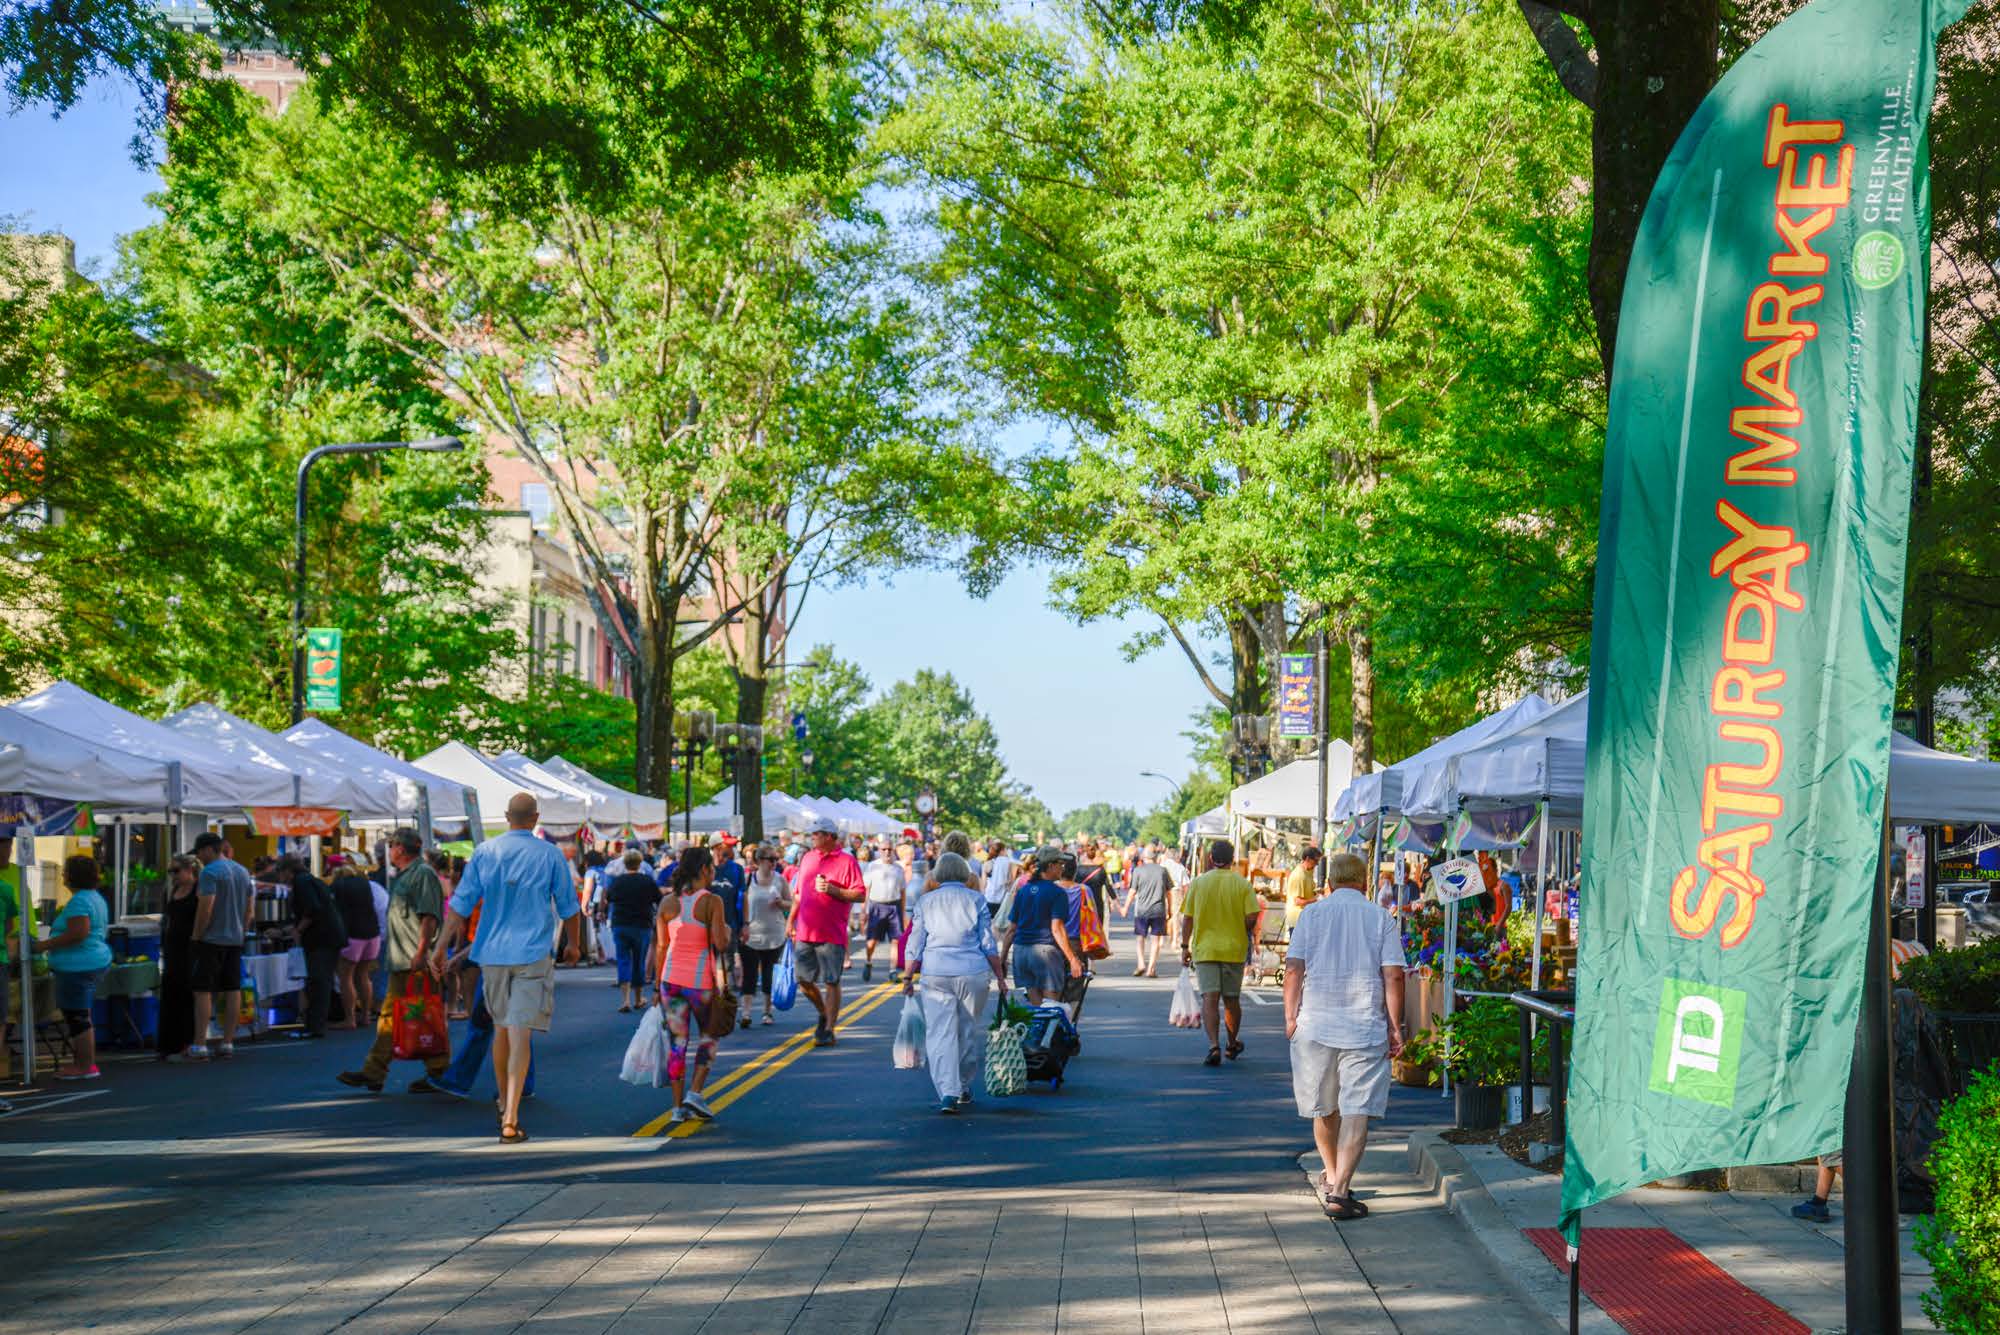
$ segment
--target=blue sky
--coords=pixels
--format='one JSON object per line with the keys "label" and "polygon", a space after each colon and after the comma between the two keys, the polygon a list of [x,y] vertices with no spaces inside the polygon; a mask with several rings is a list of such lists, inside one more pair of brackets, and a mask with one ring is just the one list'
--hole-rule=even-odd
{"label": "blue sky", "polygon": [[[1127,630],[1109,622],[1079,627],[1045,607],[1045,570],[1024,567],[984,601],[972,599],[949,575],[911,571],[812,594],[794,636],[797,645],[832,644],[839,655],[858,663],[880,689],[925,667],[952,672],[994,722],[1011,772],[1060,814],[1098,799],[1147,809],[1169,789],[1139,772],[1152,769],[1181,779],[1190,761],[1182,731],[1207,697],[1177,648],[1161,649],[1129,664],[1119,649]],[[35,108],[0,119],[0,212],[33,231],[64,231],[77,242],[79,263],[87,272],[108,270],[118,237],[151,221],[145,196],[157,186],[152,170],[134,164],[130,153],[135,101],[130,89],[105,83],[90,90],[82,103],[58,120]]]}

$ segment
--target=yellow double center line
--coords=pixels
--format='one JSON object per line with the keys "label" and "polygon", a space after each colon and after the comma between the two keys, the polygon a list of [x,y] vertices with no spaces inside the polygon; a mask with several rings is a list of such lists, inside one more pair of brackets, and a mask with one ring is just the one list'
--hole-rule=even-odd
{"label": "yellow double center line", "polygon": [[[801,1057],[812,1045],[816,1032],[808,1031],[798,1034],[727,1073],[709,1085],[703,1092],[713,1110],[718,1113]],[[863,994],[843,1014],[836,1027],[836,1032],[843,1031],[885,1003],[900,991],[900,983],[883,983]],[[673,1114],[670,1109],[632,1133],[635,1138],[657,1136],[669,1126]],[[683,1138],[696,1134],[709,1124],[705,1120],[689,1119],[666,1133],[672,1138]]]}

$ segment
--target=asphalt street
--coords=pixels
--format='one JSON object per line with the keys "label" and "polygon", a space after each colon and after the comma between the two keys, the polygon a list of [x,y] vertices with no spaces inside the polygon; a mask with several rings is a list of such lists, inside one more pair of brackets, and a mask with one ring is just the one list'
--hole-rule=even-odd
{"label": "asphalt street", "polygon": [[[397,1062],[386,1092],[375,1096],[338,1085],[335,1073],[359,1065],[371,1035],[341,1032],[320,1043],[272,1038],[240,1046],[234,1061],[171,1067],[144,1058],[106,1061],[104,1080],[86,1086],[44,1083],[0,1120],[0,1156],[9,1185],[24,1190],[105,1183],[147,1188],[202,1183],[513,1183],[539,1181],[686,1182],[787,1187],[820,1182],[875,1189],[1049,1184],[1135,1191],[1290,1191],[1310,1135],[1292,1110],[1278,988],[1255,989],[1245,1000],[1245,1057],[1218,1069],[1202,1066],[1203,1036],[1167,1025],[1174,962],[1155,981],[1131,977],[1132,942],[1117,922],[1116,957],[1100,965],[1081,1018],[1083,1048],[1059,1093],[1042,1084],[955,1118],[937,1114],[926,1072],[894,1070],[889,1049],[903,1000],[881,969],[870,987],[857,964],[848,972],[849,1022],[836,1049],[810,1048],[811,1009],[803,1000],[772,1027],[757,1026],[725,1040],[710,1087],[720,1117],[692,1134],[666,1135],[667,1093],[623,1084],[616,1076],[636,1016],[619,1015],[609,966],[561,971],[553,1031],[535,1040],[539,1092],[524,1114],[528,1145],[497,1146],[491,1101],[403,1093],[421,1067]],[[1398,1090],[1390,1122],[1416,1126],[1446,1120],[1449,1108],[1434,1092]]]}

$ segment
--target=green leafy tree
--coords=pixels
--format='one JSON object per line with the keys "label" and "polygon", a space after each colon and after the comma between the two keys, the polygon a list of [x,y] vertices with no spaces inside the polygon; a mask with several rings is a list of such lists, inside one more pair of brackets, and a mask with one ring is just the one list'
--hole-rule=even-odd
{"label": "green leafy tree", "polygon": [[1060,829],[1068,835],[1086,834],[1123,844],[1137,837],[1141,826],[1140,816],[1133,809],[1099,801],[1070,812],[1060,820]]}
{"label": "green leafy tree", "polygon": [[1056,835],[1060,828],[1052,811],[1024,785],[1009,784],[1007,788],[1007,803],[991,832],[1021,847],[1029,846],[1035,841]]}
{"label": "green leafy tree", "polygon": [[[765,768],[767,785],[799,795],[823,796],[837,800],[870,800],[881,786],[882,720],[868,705],[873,684],[855,663],[838,658],[829,645],[815,646],[803,662],[792,663],[782,679],[784,707],[766,734]],[[809,732],[803,744],[792,736],[789,714],[804,714]],[[810,751],[813,764],[805,767],[802,756]]]}
{"label": "green leafy tree", "polygon": [[1009,806],[1006,769],[991,722],[978,711],[971,697],[950,674],[922,669],[909,680],[896,683],[868,708],[881,737],[872,798],[879,803],[909,802],[925,786],[935,789],[938,803],[936,822],[939,829],[993,830]]}
{"label": "green leafy tree", "polygon": [[176,110],[214,85],[221,46],[275,43],[313,73],[309,93],[327,106],[355,106],[393,134],[395,157],[418,157],[452,175],[478,176],[525,198],[552,187],[571,194],[615,192],[663,162],[694,177],[723,176],[750,161],[780,168],[838,163],[851,150],[852,136],[836,76],[861,8],[842,0],[675,0],[622,4],[559,0],[504,7],[377,0],[301,4],[278,0],[207,0],[211,31],[198,33],[154,0],[30,0],[0,9],[0,74],[12,104],[70,108],[94,79],[123,76],[141,93],[141,132],[164,126],[171,96]]}

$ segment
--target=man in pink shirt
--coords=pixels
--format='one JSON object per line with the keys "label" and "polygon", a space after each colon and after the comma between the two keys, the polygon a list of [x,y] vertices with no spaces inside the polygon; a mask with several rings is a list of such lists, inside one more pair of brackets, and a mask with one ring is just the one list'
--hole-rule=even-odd
{"label": "man in pink shirt", "polygon": [[797,983],[820,1012],[814,1046],[833,1046],[841,1003],[841,983],[850,936],[850,906],[866,898],[865,881],[858,861],[841,847],[838,828],[831,819],[821,817],[807,828],[813,847],[803,856],[794,881],[796,892],[792,929]]}

